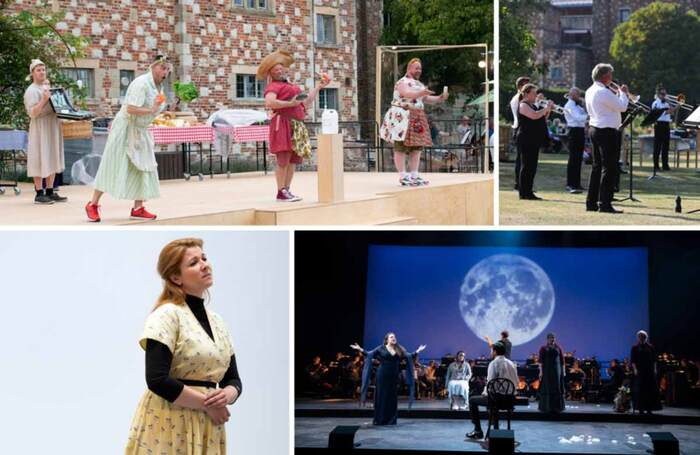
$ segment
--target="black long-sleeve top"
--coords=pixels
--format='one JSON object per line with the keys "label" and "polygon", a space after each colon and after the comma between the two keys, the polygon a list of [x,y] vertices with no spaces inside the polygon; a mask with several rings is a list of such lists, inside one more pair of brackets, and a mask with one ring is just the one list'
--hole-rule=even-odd
{"label": "black long-sleeve top", "polygon": [[[149,390],[170,402],[174,402],[183,390],[185,384],[169,375],[173,357],[170,350],[164,343],[148,338],[146,346],[146,380]],[[204,306],[204,300],[194,296],[186,295],[186,304],[209,336],[214,340],[213,334]],[[228,369],[219,383],[219,387],[234,386],[238,391],[238,397],[242,392],[242,385],[237,368],[235,354],[231,356]]]}

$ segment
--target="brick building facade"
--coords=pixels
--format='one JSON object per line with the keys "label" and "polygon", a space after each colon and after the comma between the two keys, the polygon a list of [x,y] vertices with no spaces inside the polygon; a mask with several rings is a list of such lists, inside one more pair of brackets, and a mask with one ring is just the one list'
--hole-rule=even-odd
{"label": "brick building facade", "polygon": [[[340,120],[355,120],[368,114],[366,108],[373,105],[374,69],[374,48],[381,32],[382,1],[332,0],[119,0],[112,1],[82,0],[15,0],[15,9],[46,7],[55,12],[65,12],[65,19],[58,24],[59,31],[91,39],[86,56],[78,60],[78,69],[66,70],[75,78],[87,81],[89,88],[88,107],[100,116],[113,116],[118,110],[128,83],[147,69],[150,61],[157,52],[167,53],[174,65],[173,81],[194,82],[201,96],[188,106],[202,120],[221,107],[262,109],[262,83],[255,81],[255,71],[262,58],[274,50],[285,48],[294,54],[296,62],[291,68],[290,79],[311,89],[318,77],[313,74],[324,70],[334,79],[308,116],[311,120],[322,106],[338,108]],[[360,84],[364,87],[362,95],[357,95]]]}
{"label": "brick building facade", "polygon": [[590,82],[590,70],[593,64],[591,44],[592,24],[592,0],[552,0],[546,5],[541,13],[535,16],[531,28],[535,36],[537,43],[534,53],[534,60],[537,65],[542,65],[547,69],[540,79],[539,85],[548,89],[566,89],[572,86],[586,87]]}
{"label": "brick building facade", "polygon": [[[549,0],[543,11],[534,18],[531,27],[537,41],[533,57],[536,64],[545,64],[547,70],[539,82],[544,88],[567,88],[574,85],[584,88],[590,85],[590,72],[596,63],[610,61],[609,47],[614,35],[615,28],[637,10],[650,4],[655,0]],[[700,13],[700,0],[665,0],[683,5]]]}

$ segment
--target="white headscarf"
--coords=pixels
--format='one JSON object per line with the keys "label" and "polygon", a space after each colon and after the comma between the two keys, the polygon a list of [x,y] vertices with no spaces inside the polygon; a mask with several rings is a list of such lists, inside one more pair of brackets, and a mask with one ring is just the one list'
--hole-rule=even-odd
{"label": "white headscarf", "polygon": [[32,59],[29,69],[29,74],[26,78],[26,80],[33,80],[32,75],[33,71],[36,67],[41,65],[45,66],[44,62],[43,62],[39,59]]}

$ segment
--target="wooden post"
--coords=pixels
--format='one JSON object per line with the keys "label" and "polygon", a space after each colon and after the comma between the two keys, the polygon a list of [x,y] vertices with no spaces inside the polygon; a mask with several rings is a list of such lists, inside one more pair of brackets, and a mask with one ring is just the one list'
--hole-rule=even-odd
{"label": "wooden post", "polygon": [[342,134],[318,134],[318,200],[323,203],[336,202],[344,200],[343,149],[343,139]]}

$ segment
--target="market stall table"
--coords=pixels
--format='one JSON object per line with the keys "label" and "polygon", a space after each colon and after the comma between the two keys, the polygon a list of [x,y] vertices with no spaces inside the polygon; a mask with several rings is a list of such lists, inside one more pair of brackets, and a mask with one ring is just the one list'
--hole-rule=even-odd
{"label": "market stall table", "polygon": [[[267,143],[269,139],[269,125],[252,125],[248,126],[220,126],[214,127],[217,133],[229,135],[234,143],[240,143],[255,142],[256,146],[256,170],[259,170],[259,155],[260,149],[262,149],[263,159],[263,165],[264,173],[267,174]],[[228,173],[229,167],[229,159],[230,153],[227,154],[226,168]]]}
{"label": "market stall table", "polygon": [[[191,144],[199,144],[199,150],[200,162],[203,162],[203,143],[209,143],[209,174],[213,179],[213,168],[212,164],[213,154],[214,130],[211,126],[204,126],[176,127],[150,127],[149,130],[152,134],[156,145],[181,144],[182,156],[182,161],[184,172],[184,177],[187,181],[192,174],[191,169]],[[200,182],[203,178],[202,168],[198,174]]]}
{"label": "market stall table", "polygon": [[13,168],[14,178],[14,183],[4,183],[3,173],[0,173],[0,195],[5,193],[5,187],[12,187],[14,191],[15,195],[20,195],[20,189],[18,183],[17,156],[18,152],[24,152],[26,155],[28,135],[26,131],[13,130],[7,131],[0,131],[0,163],[2,163],[2,170],[7,169],[5,163],[10,162]]}

